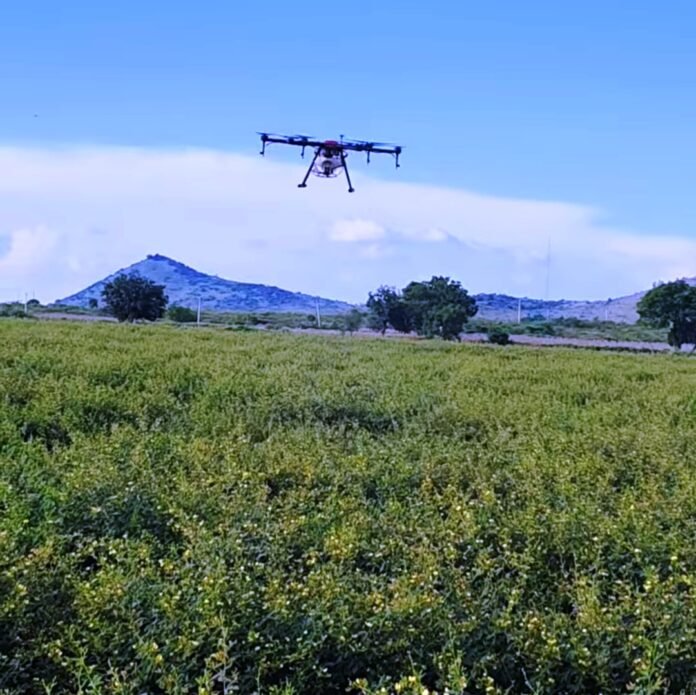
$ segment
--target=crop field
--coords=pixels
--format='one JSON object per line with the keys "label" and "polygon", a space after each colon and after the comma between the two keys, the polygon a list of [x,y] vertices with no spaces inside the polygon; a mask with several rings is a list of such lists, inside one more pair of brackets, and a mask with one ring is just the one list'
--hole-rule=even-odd
{"label": "crop field", "polygon": [[498,347],[103,324],[62,324],[8,319],[0,323],[0,693],[284,693],[468,693],[695,693],[696,684],[696,360],[686,356],[609,354],[576,350]]}

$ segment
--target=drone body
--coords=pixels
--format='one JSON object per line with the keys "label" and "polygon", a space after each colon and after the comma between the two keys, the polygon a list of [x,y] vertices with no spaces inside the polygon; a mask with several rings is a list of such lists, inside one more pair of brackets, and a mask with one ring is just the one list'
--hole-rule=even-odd
{"label": "drone body", "polygon": [[297,187],[303,188],[307,186],[307,181],[310,174],[325,178],[334,178],[343,170],[347,179],[349,192],[354,192],[347,166],[346,159],[349,151],[366,152],[368,164],[372,153],[389,154],[395,157],[395,165],[399,167],[399,158],[403,147],[384,143],[350,140],[344,140],[343,135],[339,141],[331,140],[319,141],[303,135],[290,136],[259,133],[261,137],[262,147],[260,154],[265,155],[266,144],[273,143],[291,145],[301,147],[301,156],[304,157],[305,149],[312,148],[314,153],[312,160],[303,180]]}

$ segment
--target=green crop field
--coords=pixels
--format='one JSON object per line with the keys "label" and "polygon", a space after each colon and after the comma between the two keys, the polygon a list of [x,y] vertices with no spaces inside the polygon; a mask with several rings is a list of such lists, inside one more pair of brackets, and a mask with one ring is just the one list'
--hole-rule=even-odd
{"label": "green crop field", "polygon": [[472,693],[694,693],[696,684],[696,360],[685,356],[656,356],[251,333],[141,326],[56,324],[8,319],[0,323],[0,693]]}

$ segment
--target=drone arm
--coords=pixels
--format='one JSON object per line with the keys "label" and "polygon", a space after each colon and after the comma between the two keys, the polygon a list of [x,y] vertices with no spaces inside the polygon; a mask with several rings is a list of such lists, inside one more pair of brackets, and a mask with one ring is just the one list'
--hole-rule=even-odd
{"label": "drone arm", "polygon": [[391,154],[393,155],[398,154],[402,151],[400,147],[392,147],[388,148],[384,147],[371,147],[369,148],[365,148],[374,153],[378,153]]}
{"label": "drone arm", "polygon": [[370,156],[372,153],[381,154],[389,154],[395,157],[396,167],[399,168],[399,158],[402,151],[401,146],[388,147],[359,142],[354,143],[342,143],[343,149],[361,152],[366,152],[367,156],[367,163],[370,163]]}
{"label": "drone arm", "polygon": [[304,137],[296,136],[298,137],[290,136],[280,136],[265,134],[261,134],[261,140],[265,143],[271,143],[291,145],[302,147],[311,147],[322,146],[324,143]]}
{"label": "drone arm", "polygon": [[370,152],[379,153],[390,154],[395,157],[395,164],[396,168],[400,168],[399,159],[400,155],[402,151],[401,147],[398,146],[393,148],[371,148]]}

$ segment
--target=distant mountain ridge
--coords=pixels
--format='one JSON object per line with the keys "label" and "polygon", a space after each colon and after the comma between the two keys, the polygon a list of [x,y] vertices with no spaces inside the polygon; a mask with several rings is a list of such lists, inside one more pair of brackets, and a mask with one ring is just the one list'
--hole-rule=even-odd
{"label": "distant mountain ridge", "polygon": [[[481,294],[475,295],[479,309],[477,317],[500,321],[518,321],[518,314],[522,320],[541,317],[550,319],[571,318],[586,320],[605,320],[621,323],[634,323],[638,320],[637,305],[640,300],[649,290],[644,290],[630,295],[604,300],[543,300],[528,298],[520,298],[502,294]],[[696,287],[696,277],[682,279]]]}
{"label": "distant mountain ridge", "polygon": [[109,276],[70,296],[57,300],[54,304],[88,307],[91,299],[95,299],[101,304],[104,285],[120,275],[135,273],[164,286],[170,304],[196,309],[200,300],[202,309],[210,311],[314,313],[318,305],[320,312],[327,314],[337,314],[349,311],[353,307],[349,303],[291,291],[268,285],[232,281],[203,273],[161,254],[153,254],[140,261]]}
{"label": "distant mountain ridge", "polygon": [[[354,305],[342,301],[323,298],[260,284],[238,282],[209,275],[160,254],[152,254],[141,261],[118,271],[75,294],[56,301],[55,304],[88,307],[92,298],[101,303],[101,294],[105,284],[120,275],[133,272],[165,286],[170,303],[195,309],[200,299],[202,309],[212,311],[313,313],[318,306],[322,314],[338,314],[348,312]],[[549,319],[568,318],[634,323],[638,318],[636,305],[646,291],[604,301],[560,300],[549,301],[529,298],[520,298],[502,294],[474,294],[479,307],[478,318],[500,321],[514,321],[541,317]],[[692,285],[696,285],[696,278],[683,278]]]}

